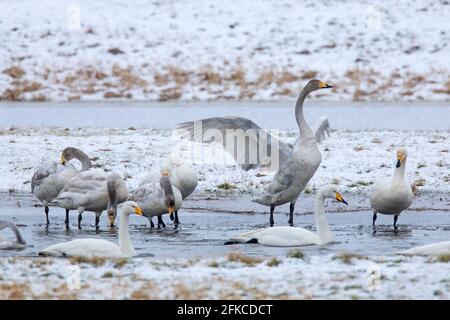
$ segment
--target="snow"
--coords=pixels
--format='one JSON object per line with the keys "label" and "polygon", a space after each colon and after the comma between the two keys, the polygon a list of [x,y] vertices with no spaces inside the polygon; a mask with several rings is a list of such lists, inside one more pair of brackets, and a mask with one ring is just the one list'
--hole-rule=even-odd
{"label": "snow", "polygon": [[[163,159],[171,153],[176,154],[192,165],[199,177],[199,184],[194,195],[220,191],[217,186],[226,182],[235,187],[231,192],[238,194],[258,195],[271,179],[271,175],[258,177],[259,169],[244,172],[219,145],[191,143],[180,139],[170,130],[138,129],[75,129],[51,128],[17,129],[13,128],[0,130],[0,148],[2,152],[0,192],[30,192],[30,181],[35,169],[42,161],[50,159],[59,160],[61,151],[67,146],[74,146],[86,152],[93,160],[94,166],[119,173],[124,177],[130,190],[136,187],[147,173],[159,167]],[[450,193],[450,164],[449,149],[450,131],[416,131],[412,130],[370,131],[334,130],[319,147],[323,158],[320,166],[307,188],[307,192],[314,192],[322,186],[331,183],[338,184],[342,192],[363,194],[369,191],[371,185],[378,177],[391,176],[396,162],[395,153],[397,147],[407,146],[408,154],[406,173],[409,181],[419,183],[417,188],[423,193]],[[280,131],[280,136],[283,141],[294,142],[297,136],[297,131]]]}
{"label": "snow", "polygon": [[210,100],[214,99],[271,100],[283,97],[294,98],[308,79],[317,77],[336,86],[333,90],[324,94],[329,100],[449,100],[450,34],[447,27],[450,16],[450,5],[446,2],[407,0],[393,2],[369,1],[300,1],[290,0],[276,1],[236,0],[216,1],[190,0],[168,1],[80,1],[23,1],[2,1],[0,13],[0,72],[16,66],[26,74],[0,73],[0,83],[2,99],[21,100],[100,100],[109,98],[143,100]]}
{"label": "snow", "polygon": [[373,257],[355,256],[347,253],[307,256],[302,258],[282,257],[247,260],[248,257],[236,253],[227,257],[215,259],[175,259],[137,258],[127,261],[103,261],[99,260],[88,262],[64,259],[44,258],[6,258],[0,260],[0,299],[18,298],[71,299],[263,299],[269,298],[278,299],[288,298],[295,299],[448,299],[450,290],[450,264],[439,258],[384,256]]}

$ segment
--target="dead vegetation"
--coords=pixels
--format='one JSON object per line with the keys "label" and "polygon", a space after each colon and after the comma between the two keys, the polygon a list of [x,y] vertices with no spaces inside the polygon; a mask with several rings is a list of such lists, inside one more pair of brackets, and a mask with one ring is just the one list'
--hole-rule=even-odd
{"label": "dead vegetation", "polygon": [[244,254],[240,253],[230,253],[228,256],[228,260],[231,262],[238,262],[251,266],[258,264],[262,262],[262,259],[255,257],[248,256]]}

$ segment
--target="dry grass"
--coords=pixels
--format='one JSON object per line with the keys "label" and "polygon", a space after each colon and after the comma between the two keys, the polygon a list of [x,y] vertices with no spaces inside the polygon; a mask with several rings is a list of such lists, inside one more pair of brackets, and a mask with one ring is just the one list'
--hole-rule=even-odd
{"label": "dry grass", "polygon": [[4,70],[3,71],[2,73],[6,74],[13,78],[21,78],[24,74],[25,76],[25,71],[21,68],[17,66],[13,66],[9,68]]}
{"label": "dry grass", "polygon": [[231,184],[227,182],[225,182],[223,183],[218,185],[217,188],[223,190],[229,190],[236,189],[236,186]]}
{"label": "dry grass", "polygon": [[228,256],[228,260],[232,262],[239,262],[248,265],[252,266],[258,264],[262,262],[262,261],[260,258],[248,256],[241,253],[230,253]]}
{"label": "dry grass", "polygon": [[334,257],[333,256],[333,260],[340,260],[344,263],[347,264],[351,264],[354,258],[355,259],[365,259],[365,257],[361,255],[354,253],[346,252],[342,252],[340,253]]}
{"label": "dry grass", "polygon": [[450,254],[443,254],[445,255],[441,255],[437,257],[437,261],[444,263],[446,263],[450,262]]}
{"label": "dry grass", "polygon": [[71,257],[70,259],[70,263],[73,264],[81,264],[85,263],[90,264],[96,266],[100,266],[106,263],[106,259],[102,258],[95,258],[77,257]]}

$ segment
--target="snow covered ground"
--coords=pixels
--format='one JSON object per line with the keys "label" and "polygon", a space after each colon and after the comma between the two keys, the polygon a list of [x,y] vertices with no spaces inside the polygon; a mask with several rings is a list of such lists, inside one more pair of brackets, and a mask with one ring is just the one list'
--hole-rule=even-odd
{"label": "snow covered ground", "polygon": [[448,1],[403,0],[399,1],[297,1],[293,0],[273,1],[239,0],[211,1],[198,0],[154,1],[86,1],[21,0],[23,1],[0,1],[0,98],[6,100],[90,100],[113,99],[158,100],[206,100],[213,99],[268,100],[283,97],[294,98],[307,80],[316,77],[333,84],[335,88],[325,94],[327,99],[342,100],[449,100],[450,33],[447,26],[450,16],[450,5]]}
{"label": "snow covered ground", "polygon": [[[68,146],[76,146],[90,155],[95,166],[120,173],[124,176],[130,189],[134,189],[148,172],[157,168],[163,159],[171,153],[177,154],[191,164],[199,176],[199,185],[196,194],[213,193],[219,190],[219,186],[228,183],[232,193],[253,195],[262,192],[265,184],[271,180],[271,176],[258,176],[259,170],[242,171],[220,145],[192,144],[179,138],[170,130],[130,129],[63,129],[54,128],[16,129],[12,128],[0,130],[0,150],[2,150],[2,160],[0,164],[0,191],[21,192],[30,192],[30,181],[36,167],[45,159],[58,160],[63,149]],[[450,193],[450,162],[449,151],[450,131],[402,131],[398,130],[386,131],[365,131],[335,130],[320,146],[323,159],[320,167],[307,188],[307,193],[313,193],[318,188],[326,184],[333,183],[339,184],[344,193],[366,193],[377,177],[392,175],[394,168],[396,147],[407,146],[408,151],[407,176],[411,183],[415,182],[419,191],[423,193]],[[290,142],[296,141],[297,131],[281,131],[281,139]]]}
{"label": "snow covered ground", "polygon": [[151,258],[144,259],[138,258],[127,261],[108,261],[96,260],[87,262],[79,259],[13,258],[0,259],[0,299],[125,299],[281,299],[450,299],[450,264],[447,257],[433,258],[390,256],[392,257],[365,257],[343,252],[331,255],[304,256],[301,251],[296,250],[284,257],[260,259],[243,255],[238,252],[230,254],[226,257],[215,259],[181,259],[159,260]]}

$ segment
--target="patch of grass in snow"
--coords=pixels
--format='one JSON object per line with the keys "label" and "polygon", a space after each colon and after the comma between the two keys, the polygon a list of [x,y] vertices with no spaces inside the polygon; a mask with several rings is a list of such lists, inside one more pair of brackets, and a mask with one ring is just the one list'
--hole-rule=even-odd
{"label": "patch of grass in snow", "polygon": [[279,265],[281,262],[282,261],[276,258],[277,257],[272,257],[272,259],[271,259],[267,262],[267,266],[271,267],[275,267]]}
{"label": "patch of grass in snow", "polygon": [[128,259],[122,258],[124,259],[117,259],[115,262],[114,267],[116,268],[120,268],[127,264],[128,263]]}
{"label": "patch of grass in snow", "polygon": [[236,186],[231,184],[227,182],[225,182],[223,183],[218,185],[217,188],[220,189],[225,190],[229,190],[236,189]]}
{"label": "patch of grass in snow", "polygon": [[289,258],[304,259],[305,256],[303,252],[299,250],[293,250],[289,252],[288,251],[287,257]]}
{"label": "patch of grass in snow", "polygon": [[106,263],[106,259],[102,258],[95,258],[77,257],[71,257],[70,259],[70,263],[73,264],[83,264],[85,263],[90,264],[96,266],[100,266]]}
{"label": "patch of grass in snow", "polygon": [[441,255],[437,257],[437,261],[440,262],[446,263],[450,262],[450,254],[443,254],[445,255]]}
{"label": "patch of grass in snow", "polygon": [[105,272],[102,276],[102,278],[113,278],[113,276],[112,272]]}
{"label": "patch of grass in snow", "polygon": [[423,178],[418,178],[420,179],[416,179],[413,184],[416,186],[424,186],[426,184],[426,180]]}
{"label": "patch of grass in snow", "polygon": [[347,252],[342,252],[333,257],[333,260],[340,260],[344,263],[347,264],[351,264],[354,258],[355,259],[367,259],[367,258],[361,255],[355,253]]}
{"label": "patch of grass in snow", "polygon": [[228,260],[231,262],[239,262],[248,265],[252,266],[258,264],[262,262],[262,261],[260,258],[248,256],[241,253],[230,253],[228,256]]}

